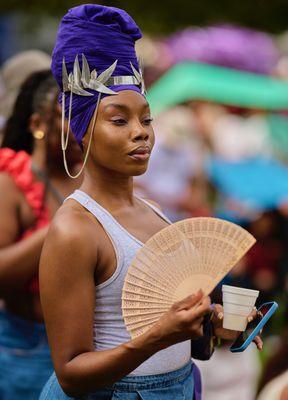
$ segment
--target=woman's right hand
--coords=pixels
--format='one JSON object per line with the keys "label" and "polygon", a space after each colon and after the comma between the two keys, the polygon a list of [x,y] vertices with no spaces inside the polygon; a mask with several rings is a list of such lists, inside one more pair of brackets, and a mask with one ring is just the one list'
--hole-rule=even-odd
{"label": "woman's right hand", "polygon": [[204,296],[203,292],[200,290],[194,295],[192,295],[174,304],[155,324],[150,330],[164,347],[167,347],[186,340],[197,339],[203,336],[203,320],[205,315],[211,312],[211,307],[210,309],[211,302],[209,296]]}

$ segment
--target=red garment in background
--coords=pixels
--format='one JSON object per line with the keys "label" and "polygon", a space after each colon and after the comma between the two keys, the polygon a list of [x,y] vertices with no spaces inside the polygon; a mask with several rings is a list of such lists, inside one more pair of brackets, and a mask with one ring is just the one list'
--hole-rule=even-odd
{"label": "red garment in background", "polygon": [[[14,150],[8,148],[0,149],[0,172],[5,172],[11,177],[16,185],[24,195],[28,204],[29,204],[36,218],[34,225],[27,230],[19,237],[19,241],[26,238],[39,229],[48,225],[50,221],[50,218],[48,209],[44,202],[45,188],[44,184],[36,180],[32,168],[31,156],[24,151],[15,152]],[[35,293],[39,292],[39,287],[38,276],[34,276],[29,283],[27,289],[31,292]]]}

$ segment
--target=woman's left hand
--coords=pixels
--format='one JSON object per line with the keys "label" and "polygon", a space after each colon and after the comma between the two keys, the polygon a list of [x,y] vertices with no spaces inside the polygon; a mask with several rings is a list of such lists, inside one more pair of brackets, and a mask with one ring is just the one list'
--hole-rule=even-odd
{"label": "woman's left hand", "polygon": [[[213,327],[214,333],[216,337],[224,340],[233,341],[239,336],[240,332],[223,328],[223,315],[224,317],[223,309],[222,305],[218,304],[215,304],[211,320]],[[263,346],[263,342],[260,336],[256,336],[253,341],[256,345],[258,349],[258,350],[262,350]],[[254,309],[253,310],[248,317],[248,322],[251,322],[257,315],[257,311],[258,310]]]}

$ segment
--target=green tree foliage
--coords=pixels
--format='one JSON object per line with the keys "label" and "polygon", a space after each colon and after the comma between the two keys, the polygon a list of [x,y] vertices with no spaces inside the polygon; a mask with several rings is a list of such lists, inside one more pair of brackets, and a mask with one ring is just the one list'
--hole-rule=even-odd
{"label": "green tree foliage", "polygon": [[[111,6],[114,6],[126,9],[137,21],[145,31],[149,31],[155,33],[168,33],[189,25],[197,25],[201,26],[216,23],[227,22],[252,27],[261,30],[277,33],[287,29],[288,0],[241,0],[176,0],[111,0],[95,2]],[[47,1],[35,0],[0,0],[0,12],[3,14],[14,10],[21,10],[30,13],[44,13],[52,15],[62,15],[70,8],[76,5],[87,3],[94,3],[90,0],[51,0]]]}

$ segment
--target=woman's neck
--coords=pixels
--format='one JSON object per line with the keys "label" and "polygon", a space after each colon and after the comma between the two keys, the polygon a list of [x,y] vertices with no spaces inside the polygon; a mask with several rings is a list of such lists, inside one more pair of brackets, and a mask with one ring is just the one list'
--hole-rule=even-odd
{"label": "woman's neck", "polygon": [[48,176],[51,177],[56,177],[60,178],[62,177],[66,177],[66,173],[63,167],[63,165],[62,160],[54,159],[51,160],[47,159],[46,148],[45,150],[39,146],[35,146],[35,148],[31,157],[32,161],[32,162],[37,168]]}
{"label": "woman's neck", "polygon": [[111,210],[126,206],[134,206],[133,185],[133,177],[122,175],[110,170],[93,170],[93,172],[89,171],[86,168],[83,182],[80,188],[100,203],[104,205]]}
{"label": "woman's neck", "polygon": [[38,167],[41,171],[46,172],[47,168],[46,155],[46,151],[44,147],[43,149],[43,145],[40,146],[36,144],[34,148],[33,152],[31,156],[32,163]]}

